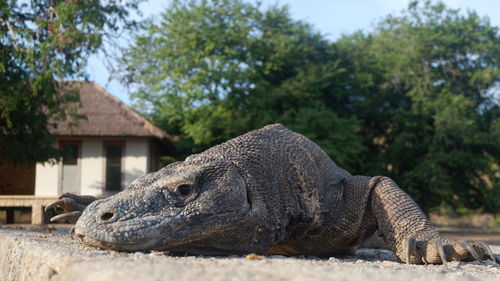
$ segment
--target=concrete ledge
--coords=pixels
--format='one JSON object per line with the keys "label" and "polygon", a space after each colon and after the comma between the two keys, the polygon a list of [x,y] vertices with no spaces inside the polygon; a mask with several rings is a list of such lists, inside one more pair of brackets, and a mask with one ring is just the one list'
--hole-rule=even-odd
{"label": "concrete ledge", "polygon": [[43,208],[49,204],[57,200],[57,197],[49,197],[29,195],[2,195],[0,198],[0,207],[31,207],[32,215],[31,219],[31,223],[36,225],[40,225],[44,223],[43,218],[44,218],[43,213]]}
{"label": "concrete ledge", "polygon": [[[227,257],[172,257],[163,252],[141,253],[120,253],[86,247],[70,239],[67,234],[68,228],[54,231],[49,228],[12,229],[0,226],[0,280],[5,281],[17,280],[24,281],[57,281],[70,280],[74,281],[147,280],[364,280],[376,281],[397,280],[497,280],[500,275],[500,266],[488,261],[482,262],[450,262],[448,268],[438,265],[405,265],[396,261],[392,253],[382,250],[362,249],[353,257],[323,259],[311,258],[298,258],[277,256],[265,257],[260,260],[254,260],[239,256]],[[496,254],[500,253],[500,247],[493,247]]]}

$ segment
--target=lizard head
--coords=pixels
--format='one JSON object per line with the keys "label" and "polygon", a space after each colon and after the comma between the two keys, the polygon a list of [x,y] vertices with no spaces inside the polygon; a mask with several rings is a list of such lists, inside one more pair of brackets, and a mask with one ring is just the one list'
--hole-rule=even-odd
{"label": "lizard head", "polygon": [[[111,197],[93,202],[84,210],[75,227],[75,234],[86,244],[106,249],[125,251],[142,250],[166,250],[197,253],[202,253],[201,245],[213,252],[215,248],[224,251],[224,240],[232,245],[236,244],[229,241],[234,229],[250,210],[245,182],[236,166],[230,162],[221,160],[196,165],[185,162],[176,162],[157,172],[146,175],[132,182],[129,188]],[[225,237],[218,239],[213,237]]]}

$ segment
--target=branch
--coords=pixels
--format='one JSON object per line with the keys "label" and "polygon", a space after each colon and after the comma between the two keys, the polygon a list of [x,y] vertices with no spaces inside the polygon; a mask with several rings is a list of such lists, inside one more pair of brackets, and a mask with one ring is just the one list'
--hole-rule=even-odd
{"label": "branch", "polygon": [[50,20],[50,21],[54,21],[53,20],[52,16],[55,15],[55,16],[59,21],[59,28],[61,31],[65,31],[63,30],[63,26],[61,22],[60,23],[60,18],[58,14],[55,9],[52,6],[48,8],[47,12],[51,14],[49,14]]}
{"label": "branch", "polygon": [[17,51],[19,50],[17,46],[16,42],[18,39],[16,34],[12,28],[9,21],[6,21],[0,18],[0,22],[1,22],[5,23],[9,31],[12,35],[14,42],[13,47],[14,45],[15,50]]}

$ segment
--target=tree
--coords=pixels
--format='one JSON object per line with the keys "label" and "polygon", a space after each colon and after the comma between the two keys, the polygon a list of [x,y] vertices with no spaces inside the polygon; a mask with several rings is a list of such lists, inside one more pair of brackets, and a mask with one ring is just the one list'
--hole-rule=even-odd
{"label": "tree", "polygon": [[498,173],[500,149],[498,88],[500,84],[500,51],[498,47],[500,43],[498,28],[491,26],[487,18],[482,18],[472,11],[465,13],[451,9],[440,3],[413,1],[402,15],[388,17],[379,23],[375,31],[367,35],[360,33],[342,38],[338,44],[344,54],[346,67],[354,73],[352,94],[361,97],[355,113],[364,123],[365,143],[375,157],[369,170],[373,173],[385,173],[393,177],[416,198],[426,211],[445,203],[455,208],[464,207],[496,212],[500,206],[500,197]]}
{"label": "tree", "polygon": [[472,11],[462,13],[438,3],[413,1],[403,13],[386,17],[369,33],[358,32],[331,43],[306,23],[291,19],[286,7],[273,6],[266,10],[242,0],[174,1],[158,21],[144,23],[130,48],[125,50],[121,63],[124,67],[122,77],[135,91],[136,106],[159,126],[181,137],[177,145],[185,156],[269,123],[279,122],[309,137],[316,142],[341,166],[357,174],[390,176],[412,195],[427,212],[443,204],[497,213],[500,206],[499,172],[500,106],[498,101],[500,48],[498,29]]}
{"label": "tree", "polygon": [[356,118],[337,113],[321,102],[324,96],[331,95],[332,83],[340,72],[330,43],[307,24],[291,19],[287,8],[275,6],[263,11],[260,6],[241,1],[219,0],[193,1],[174,1],[161,16],[161,20],[144,23],[131,48],[124,52],[121,64],[125,66],[122,75],[124,81],[136,89],[133,95],[139,103],[139,109],[150,117],[156,124],[170,132],[178,133],[184,137],[176,145],[185,155],[200,151],[208,147],[267,124],[279,122],[308,136],[322,144],[324,149],[342,165],[348,166],[357,161],[361,148],[361,140],[357,133],[358,123]]}
{"label": "tree", "polygon": [[53,146],[53,139],[49,131],[52,121],[69,118],[77,119],[75,108],[69,107],[69,102],[78,101],[78,93],[57,94],[57,84],[65,79],[73,79],[85,77],[83,67],[89,54],[96,52],[102,44],[105,37],[111,36],[124,27],[134,25],[127,17],[131,8],[135,9],[140,0],[128,1],[125,5],[112,1],[102,1],[94,0],[86,1],[38,0],[30,1],[0,0],[0,162],[7,161],[17,164],[46,160],[59,154],[59,150]]}

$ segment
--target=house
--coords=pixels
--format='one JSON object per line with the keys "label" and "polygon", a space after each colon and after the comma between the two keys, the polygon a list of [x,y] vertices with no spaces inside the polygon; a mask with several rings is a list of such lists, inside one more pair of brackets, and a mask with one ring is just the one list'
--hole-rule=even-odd
{"label": "house", "polygon": [[175,151],[171,137],[166,133],[152,124],[97,84],[93,82],[67,82],[61,86],[60,91],[79,90],[80,98],[77,113],[87,117],[81,120],[74,126],[68,122],[58,122],[51,131],[55,138],[56,145],[66,150],[65,157],[60,161],[52,161],[25,166],[20,169],[6,164],[0,166],[0,195],[8,195],[19,194],[52,197],[68,192],[79,194],[85,194],[104,197],[116,193],[125,188],[136,178],[150,172],[160,168],[160,155],[173,155]]}

